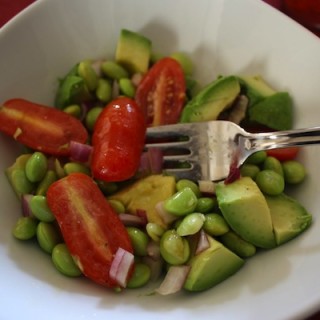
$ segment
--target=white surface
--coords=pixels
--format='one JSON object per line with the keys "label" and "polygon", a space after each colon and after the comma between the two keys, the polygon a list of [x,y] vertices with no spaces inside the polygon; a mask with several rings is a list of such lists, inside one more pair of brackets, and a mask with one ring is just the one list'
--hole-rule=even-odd
{"label": "white surface", "polygon": [[[290,90],[296,105],[296,127],[319,125],[320,40],[281,14],[258,0],[112,0],[38,0],[35,4],[4,27],[0,32],[0,101],[15,97],[23,97],[41,103],[51,104],[58,77],[62,75],[77,61],[87,58],[112,56],[120,28],[126,28],[141,32],[152,39],[155,50],[165,53],[169,53],[178,49],[190,53],[196,62],[196,75],[204,84],[220,74],[262,74],[277,90]],[[122,294],[116,294],[82,279],[76,280],[63,277],[51,265],[50,257],[40,251],[34,244],[19,243],[12,238],[11,229],[20,213],[20,206],[4,175],[0,174],[0,319],[87,319],[210,319],[300,319],[320,308],[320,235],[318,182],[320,156],[319,147],[310,147],[301,155],[311,174],[297,192],[297,196],[314,216],[313,226],[302,236],[279,248],[254,257],[234,276],[211,290],[197,294],[183,294],[167,297],[147,296],[148,290],[127,292]],[[17,153],[10,140],[0,135],[1,173],[13,161]]]}

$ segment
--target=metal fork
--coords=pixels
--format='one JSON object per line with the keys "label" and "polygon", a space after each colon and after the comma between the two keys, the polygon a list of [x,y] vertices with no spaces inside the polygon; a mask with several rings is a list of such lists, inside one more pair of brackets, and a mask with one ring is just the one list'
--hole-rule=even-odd
{"label": "metal fork", "polygon": [[296,146],[300,146],[320,143],[320,127],[263,133],[249,133],[237,125],[229,121],[210,121],[208,122],[199,122],[195,123],[167,125],[148,128],[147,132],[146,149],[157,148],[162,151],[165,171],[176,176],[181,179],[184,178],[191,179],[195,181],[203,180],[220,181],[225,179],[229,176],[231,166],[239,167],[252,154],[258,151]]}

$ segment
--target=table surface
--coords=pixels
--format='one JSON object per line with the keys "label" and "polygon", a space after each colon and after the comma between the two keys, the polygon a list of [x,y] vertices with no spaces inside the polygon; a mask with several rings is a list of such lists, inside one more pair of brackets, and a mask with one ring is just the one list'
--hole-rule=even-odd
{"label": "table surface", "polygon": [[[0,28],[13,17],[22,10],[34,2],[36,1],[34,0],[0,0]],[[278,9],[282,8],[281,7],[281,0],[265,0],[265,3],[266,2]],[[318,313],[312,316],[305,320],[315,320],[320,319],[320,310]]]}

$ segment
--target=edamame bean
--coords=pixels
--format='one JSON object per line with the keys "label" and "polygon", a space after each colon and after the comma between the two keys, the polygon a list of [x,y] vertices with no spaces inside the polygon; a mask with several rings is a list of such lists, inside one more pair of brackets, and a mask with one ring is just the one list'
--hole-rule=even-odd
{"label": "edamame bean", "polygon": [[247,164],[260,164],[264,162],[267,156],[267,155],[266,151],[258,151],[248,157],[245,162]]}
{"label": "edamame bean", "polygon": [[191,75],[193,71],[193,63],[191,59],[184,53],[180,52],[176,52],[171,54],[171,57],[177,61],[181,66],[183,70],[185,75]]}
{"label": "edamame bean", "polygon": [[80,118],[82,113],[82,109],[81,109],[80,105],[76,104],[72,104],[72,105],[67,106],[62,110],[66,113],[78,119]]}
{"label": "edamame bean", "polygon": [[165,229],[159,225],[158,224],[149,222],[148,224],[147,222],[146,229],[147,233],[151,239],[155,241],[155,242],[159,242],[161,237],[165,231]]}
{"label": "edamame bean", "polygon": [[128,71],[119,64],[113,61],[106,61],[102,63],[101,68],[102,72],[109,78],[118,80],[122,78],[129,78],[129,74]]}
{"label": "edamame bean", "polygon": [[53,249],[52,254],[52,259],[53,263],[57,269],[59,271],[63,274],[70,277],[77,277],[81,275],[82,273],[80,269],[72,257],[69,250],[66,245],[67,244],[61,243],[56,245]]}
{"label": "edamame bean", "polygon": [[102,192],[106,195],[110,195],[118,191],[118,184],[114,182],[108,182],[100,180],[96,180],[97,184]]}
{"label": "edamame bean", "polygon": [[27,177],[24,169],[20,168],[16,168],[18,169],[13,169],[10,173],[10,177],[9,179],[14,190],[19,197],[23,194],[28,194],[33,192],[35,186],[34,185]]}
{"label": "edamame bean", "polygon": [[42,181],[38,184],[38,186],[36,190],[36,195],[43,195],[45,196],[48,189],[51,184],[57,180],[58,180],[58,177],[55,171],[51,170],[48,170],[45,176]]}
{"label": "edamame bean", "polygon": [[31,198],[30,203],[30,208],[32,213],[39,221],[48,222],[52,222],[56,219],[55,218],[48,205],[46,197],[41,195],[36,195]]}
{"label": "edamame bean", "polygon": [[72,173],[83,173],[87,175],[89,175],[91,174],[90,169],[89,167],[81,163],[73,162],[69,162],[65,164],[63,168],[67,176],[68,175]]}
{"label": "edamame bean", "polygon": [[216,205],[217,205],[217,201],[216,198],[210,197],[200,197],[199,199],[198,197],[197,205],[195,209],[195,212],[205,213],[212,212]]}
{"label": "edamame bean", "polygon": [[50,254],[52,253],[54,247],[62,241],[62,239],[61,235],[59,231],[55,225],[51,223],[41,222],[39,222],[36,233],[39,246],[46,252]]}
{"label": "edamame bean", "polygon": [[119,84],[120,92],[124,95],[128,97],[133,98],[135,95],[136,90],[133,84],[130,79],[126,78],[122,78],[119,80]]}
{"label": "edamame bean", "polygon": [[201,213],[192,213],[183,218],[177,229],[177,233],[178,235],[183,236],[191,235],[196,233],[201,229],[203,225],[205,220],[205,216]]}
{"label": "edamame bean", "polygon": [[225,220],[220,214],[216,213],[212,213],[205,215],[205,219],[204,223],[203,228],[205,232],[212,236],[219,236],[224,234],[229,231],[229,226]]}
{"label": "edamame bean", "polygon": [[201,195],[201,193],[198,185],[194,182],[190,180],[186,179],[181,179],[176,183],[176,187],[177,191],[181,191],[183,189],[187,187],[191,188],[191,189],[197,197],[200,197]]}
{"label": "edamame bean", "polygon": [[142,263],[136,263],[135,266],[134,271],[130,279],[127,284],[127,288],[133,289],[135,288],[139,288],[147,284],[150,279],[151,275],[151,271],[150,267],[146,264]]}
{"label": "edamame bean", "polygon": [[284,174],[284,178],[287,183],[292,184],[296,184],[300,183],[305,179],[306,173],[305,167],[299,162],[295,160],[289,160],[291,161],[286,161],[282,163]]}
{"label": "edamame bean", "polygon": [[239,256],[244,258],[248,258],[252,256],[256,253],[256,247],[250,243],[242,239],[242,238],[232,231],[230,231],[222,235],[220,239],[223,244],[232,251]]}
{"label": "edamame bean", "polygon": [[21,240],[28,240],[32,238],[36,235],[37,224],[37,220],[32,217],[20,217],[17,221],[12,231],[13,236],[18,239]]}
{"label": "edamame bean", "polygon": [[87,114],[85,119],[85,123],[88,130],[92,132],[94,128],[95,123],[98,117],[102,111],[104,109],[101,107],[95,107],[91,109],[90,109]]}
{"label": "edamame bean", "polygon": [[113,199],[109,199],[108,201],[112,208],[118,213],[125,213],[126,209],[124,205],[121,201]]}
{"label": "edamame bean", "polygon": [[256,182],[261,191],[266,194],[271,195],[277,195],[283,192],[284,191],[285,183],[284,179],[281,175],[276,172],[272,170],[262,170],[257,174],[256,178]]}
{"label": "edamame bean", "polygon": [[44,177],[46,173],[48,168],[48,164],[47,157],[41,152],[34,152],[31,157],[30,157],[26,163],[25,169],[26,175],[29,181],[33,182],[37,182],[41,181]]}
{"label": "edamame bean", "polygon": [[96,91],[96,97],[101,101],[105,103],[110,101],[112,97],[112,87],[110,81],[101,78],[101,79],[98,80],[98,85]]}
{"label": "edamame bean", "polygon": [[98,79],[97,75],[95,71],[92,67],[90,62],[88,61],[83,61],[79,63],[78,68],[78,73],[84,80],[85,84],[89,90],[90,91],[94,91],[97,87],[98,83]]}
{"label": "edamame bean", "polygon": [[147,246],[149,242],[149,238],[148,238],[147,234],[138,228],[134,227],[126,227],[127,231],[129,235],[133,248],[134,252],[135,255],[139,256],[143,256],[147,255]]}
{"label": "edamame bean", "polygon": [[188,259],[190,255],[190,247],[188,241],[184,238],[178,235],[177,231],[172,229],[166,231],[161,238],[160,243],[160,251],[161,255],[166,262],[172,265],[180,265],[185,263]]}
{"label": "edamame bean", "polygon": [[247,164],[243,164],[240,169],[241,176],[245,177],[251,177],[254,181],[255,179],[257,174],[259,173],[260,169],[257,165],[253,164],[245,163]]}
{"label": "edamame bean", "polygon": [[272,170],[276,172],[282,176],[284,176],[284,174],[281,162],[276,158],[274,157],[268,156],[265,160],[263,164],[263,169],[268,170]]}
{"label": "edamame bean", "polygon": [[179,216],[187,215],[188,214],[194,212],[198,200],[195,194],[190,187],[186,187],[181,190],[177,192],[172,196],[166,200],[165,200],[164,204],[164,208],[170,213]]}

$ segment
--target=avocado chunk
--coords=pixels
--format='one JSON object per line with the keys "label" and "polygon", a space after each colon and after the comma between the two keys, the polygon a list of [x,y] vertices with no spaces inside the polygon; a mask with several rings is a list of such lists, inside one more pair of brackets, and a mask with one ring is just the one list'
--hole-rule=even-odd
{"label": "avocado chunk", "polygon": [[311,224],[312,220],[312,216],[307,211],[298,201],[284,194],[281,194],[277,196],[266,196],[266,200],[270,209],[272,219],[274,228],[275,237],[277,245],[280,245],[288,241],[297,236],[307,229]]}
{"label": "avocado chunk", "polygon": [[116,50],[115,58],[116,62],[120,64],[125,68],[132,74],[137,73],[143,73],[147,72],[149,66],[149,62],[151,53],[151,41],[142,35],[141,34],[124,29],[122,29],[120,35],[117,45]]}
{"label": "avocado chunk", "polygon": [[239,76],[241,86],[244,90],[245,95],[247,96],[249,100],[249,104],[248,106],[249,108],[253,105],[267,97],[276,93],[276,91],[272,88],[269,85],[260,75],[255,75],[253,76]]}
{"label": "avocado chunk", "polygon": [[232,229],[242,238],[255,246],[268,249],[276,247],[275,237],[273,232],[273,228],[271,214],[265,198],[256,183],[249,177],[243,177],[229,184],[219,183],[216,187],[216,192],[218,204],[225,219]]}
{"label": "avocado chunk", "polygon": [[278,130],[288,130],[292,128],[293,124],[293,109],[292,100],[290,96],[287,92],[277,92],[252,106],[248,111],[249,116],[249,120],[253,121],[266,126],[273,129]]}
{"label": "avocado chunk", "polygon": [[151,175],[141,179],[137,180],[137,181],[107,198],[121,201],[126,207],[129,213],[136,214],[137,209],[142,209],[146,211],[148,222],[156,223],[161,226],[166,227],[166,226],[157,212],[155,208],[156,204],[167,199],[173,195],[176,191],[176,184],[174,176],[155,175]]}
{"label": "avocado chunk", "polygon": [[228,76],[219,78],[208,85],[204,88],[189,102],[187,104],[183,110],[181,117],[180,122],[200,122],[205,121],[216,120],[222,111],[230,107],[240,93],[240,85],[238,79],[234,76]]}
{"label": "avocado chunk", "polygon": [[191,268],[184,285],[184,289],[191,291],[202,291],[210,288],[223,281],[238,271],[244,265],[244,260],[225,247],[221,243],[209,236],[208,235],[209,244],[210,244],[209,248],[198,254],[192,257],[188,263],[191,267]]}

